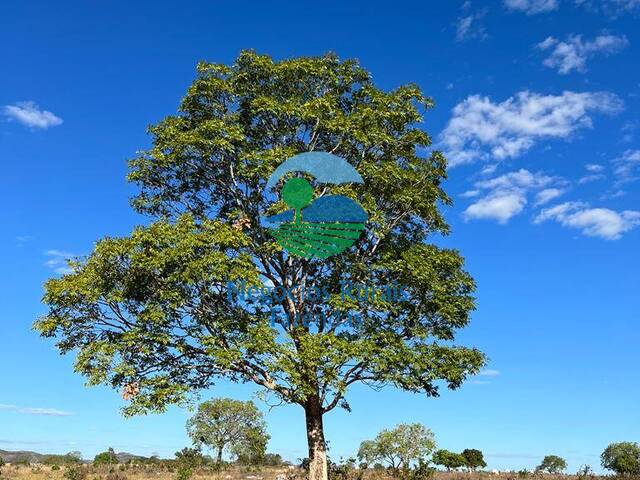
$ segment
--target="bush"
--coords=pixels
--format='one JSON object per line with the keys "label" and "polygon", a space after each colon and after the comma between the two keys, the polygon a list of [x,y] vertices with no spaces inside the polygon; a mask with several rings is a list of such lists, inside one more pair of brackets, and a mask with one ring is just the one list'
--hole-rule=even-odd
{"label": "bush", "polygon": [[592,470],[590,466],[586,465],[584,465],[577,471],[576,476],[579,480],[591,480],[595,479],[595,475]]}
{"label": "bush", "polygon": [[175,480],[189,480],[193,475],[193,469],[185,465],[180,465],[176,471]]}
{"label": "bush", "polygon": [[87,473],[82,466],[71,466],[66,471],[63,476],[68,480],[83,480],[87,477]]}
{"label": "bush", "polygon": [[127,476],[121,473],[111,473],[107,475],[105,480],[127,480]]}
{"label": "bush", "polygon": [[107,451],[97,454],[94,458],[93,464],[96,466],[107,465],[114,465],[118,463],[118,461],[113,448],[109,448]]}
{"label": "bush", "polygon": [[427,462],[420,460],[416,467],[409,471],[408,480],[425,480],[433,478],[435,474],[435,470],[433,467],[429,467]]}

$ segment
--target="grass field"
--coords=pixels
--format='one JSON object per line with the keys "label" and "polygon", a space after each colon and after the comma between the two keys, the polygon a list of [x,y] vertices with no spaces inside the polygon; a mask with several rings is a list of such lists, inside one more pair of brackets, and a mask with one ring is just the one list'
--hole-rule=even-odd
{"label": "grass field", "polygon": [[[98,468],[87,465],[78,468],[78,478],[70,478],[67,467],[63,467],[58,470],[54,470],[48,466],[15,466],[7,465],[0,469],[0,479],[5,480],[150,480],[173,480],[177,478],[177,472],[153,466],[119,466],[111,468]],[[304,480],[305,476],[304,471],[299,469],[277,468],[247,468],[231,467],[218,472],[204,469],[194,471],[192,479],[199,480]],[[513,472],[490,473],[484,472],[436,472],[432,480],[522,480],[526,478],[533,480],[598,480],[611,477],[564,475],[528,474]],[[340,476],[340,480],[396,480],[392,476],[383,471],[366,470],[368,471],[354,470],[349,474]]]}

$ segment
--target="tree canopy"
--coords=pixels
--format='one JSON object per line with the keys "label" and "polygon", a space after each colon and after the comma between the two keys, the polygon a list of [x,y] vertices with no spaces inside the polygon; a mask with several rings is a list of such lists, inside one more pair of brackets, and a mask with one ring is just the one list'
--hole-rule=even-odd
{"label": "tree canopy", "polygon": [[[443,189],[447,163],[441,152],[428,149],[432,140],[421,128],[422,114],[434,104],[416,85],[403,85],[386,92],[375,86],[368,72],[352,60],[341,61],[334,55],[277,60],[245,50],[232,65],[201,62],[176,115],[171,115],[149,128],[153,145],[131,160],[128,179],[140,188],[131,205],[151,221],[126,237],[100,239],[89,257],[76,259],[70,273],[46,282],[44,300],[49,310],[34,326],[45,337],[57,337],[60,352],[77,352],[75,367],[92,385],[105,384],[124,391],[127,415],[164,410],[168,404],[186,402],[194,391],[210,388],[219,377],[258,384],[278,402],[297,403],[305,408],[310,455],[326,468],[322,415],[338,406],[348,409],[347,387],[359,381],[377,388],[388,385],[436,397],[442,384],[454,389],[485,364],[485,356],[477,349],[454,345],[455,332],[468,324],[474,305],[474,280],[464,269],[464,260],[458,251],[428,243],[431,236],[450,232],[440,209],[452,202]],[[260,215],[282,212],[284,203],[264,193],[267,178],[288,156],[307,151],[325,151],[340,156],[356,168],[364,180],[364,184],[320,185],[315,195],[340,194],[356,200],[369,215],[366,230],[350,250],[325,260],[290,257],[260,224]],[[408,293],[398,302],[339,294],[346,282],[375,292],[397,283]],[[229,290],[229,282],[262,288],[268,285],[292,292],[268,305]],[[310,298],[302,293],[309,287],[330,293],[327,299]],[[345,324],[345,315],[359,320]]]}
{"label": "tree canopy", "polygon": [[466,449],[461,452],[462,457],[465,459],[465,464],[469,469],[474,470],[478,468],[485,468],[487,465],[484,459],[482,451],[475,449]]}
{"label": "tree canopy", "polygon": [[368,464],[372,464],[378,461],[385,462],[392,468],[405,469],[421,461],[425,461],[435,447],[435,441],[433,433],[423,425],[416,423],[414,424],[401,424],[390,430],[385,429],[378,434],[375,439],[362,441],[357,455],[359,460]]}
{"label": "tree canopy", "polygon": [[450,450],[441,449],[434,452],[432,461],[435,465],[439,465],[445,467],[448,471],[457,469],[466,465],[466,458],[461,454],[449,451]]}
{"label": "tree canopy", "polygon": [[563,471],[567,468],[567,464],[566,460],[556,455],[546,455],[539,466],[536,467],[536,471],[540,471],[547,472],[552,474],[559,473]]}
{"label": "tree canopy", "polygon": [[603,467],[614,472],[619,475],[640,475],[640,444],[633,442],[611,443],[601,454],[601,463]]}
{"label": "tree canopy", "polygon": [[262,460],[266,451],[266,446],[269,436],[266,432],[266,426],[262,414],[251,401],[244,402],[227,398],[218,398],[199,404],[196,414],[187,421],[187,432],[197,447],[205,446],[214,450],[217,455],[217,462],[221,463],[224,450],[228,449],[236,458],[246,463],[256,463]]}

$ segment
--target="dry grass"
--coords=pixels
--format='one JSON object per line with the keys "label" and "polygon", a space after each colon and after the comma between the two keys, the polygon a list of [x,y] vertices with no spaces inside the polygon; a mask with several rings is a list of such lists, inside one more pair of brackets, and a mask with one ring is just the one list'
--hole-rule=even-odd
{"label": "dry grass", "polygon": [[[285,468],[268,467],[259,469],[251,468],[230,467],[222,471],[197,470],[191,480],[282,480],[304,480],[304,472],[298,469],[292,470]],[[121,466],[110,469],[106,468],[97,468],[85,465],[81,467],[86,473],[85,480],[174,480],[177,473],[155,466]],[[432,480],[587,480],[611,480],[611,477],[592,476],[579,478],[574,475],[520,475],[516,472],[502,472],[498,474],[494,474],[483,472],[472,473],[468,472],[437,472]],[[63,467],[58,470],[53,470],[48,466],[12,466],[8,465],[0,469],[0,480],[68,480],[64,475],[68,467]],[[370,470],[366,472],[355,472],[354,478],[349,480],[396,480],[385,472],[377,472]]]}

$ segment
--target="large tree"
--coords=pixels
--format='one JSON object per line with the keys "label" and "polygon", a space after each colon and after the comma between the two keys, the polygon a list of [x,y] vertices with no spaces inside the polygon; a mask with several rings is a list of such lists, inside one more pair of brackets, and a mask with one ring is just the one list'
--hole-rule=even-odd
{"label": "large tree", "polygon": [[[140,188],[132,207],[150,217],[150,224],[136,228],[129,237],[99,240],[92,254],[73,263],[73,272],[47,282],[44,300],[50,311],[35,324],[42,336],[57,337],[61,352],[77,351],[76,370],[87,376],[89,385],[104,384],[126,391],[126,414],[161,411],[169,404],[185,401],[193,391],[210,388],[218,377],[257,384],[281,402],[299,404],[305,411],[312,480],[327,478],[323,415],[338,406],[349,409],[345,396],[348,387],[360,381],[374,387],[391,386],[436,397],[441,383],[453,389],[485,364],[482,352],[453,344],[455,331],[467,325],[474,303],[474,280],[465,270],[459,252],[427,243],[429,237],[450,232],[440,208],[452,203],[442,187],[448,164],[440,151],[427,151],[432,140],[421,128],[422,113],[434,104],[413,84],[386,91],[376,88],[369,73],[352,60],[341,61],[334,55],[277,61],[245,50],[232,65],[199,63],[196,76],[177,112],[149,128],[153,146],[130,161],[129,180]],[[344,158],[359,171],[365,183],[317,188],[316,196],[337,192],[359,201],[369,216],[365,232],[349,251],[325,260],[300,258],[286,254],[260,224],[259,216],[284,210],[283,204],[263,192],[268,177],[287,157],[306,151],[327,151]],[[228,281],[290,289],[292,294],[274,301],[272,318],[264,304],[228,292]],[[379,290],[398,283],[409,293],[396,302],[338,294],[344,280]],[[303,294],[303,285],[330,293],[328,300]]]}

